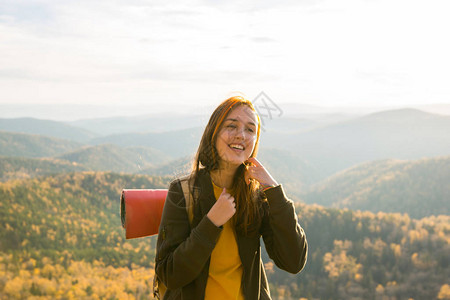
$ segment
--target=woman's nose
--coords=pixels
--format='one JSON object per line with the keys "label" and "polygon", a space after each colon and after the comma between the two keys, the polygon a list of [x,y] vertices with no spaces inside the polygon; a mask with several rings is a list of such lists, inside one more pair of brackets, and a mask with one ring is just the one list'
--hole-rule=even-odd
{"label": "woman's nose", "polygon": [[245,131],[244,133],[245,129],[243,128],[238,128],[236,132],[236,137],[239,138],[244,139],[245,137]]}

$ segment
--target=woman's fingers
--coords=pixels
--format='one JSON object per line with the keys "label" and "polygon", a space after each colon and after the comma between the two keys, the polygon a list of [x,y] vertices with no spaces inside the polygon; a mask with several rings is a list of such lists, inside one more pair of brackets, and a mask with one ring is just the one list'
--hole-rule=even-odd
{"label": "woman's fingers", "polygon": [[265,169],[264,168],[260,162],[253,157],[250,157],[247,161],[251,163],[250,166],[249,164],[245,173],[245,176],[247,176],[246,181],[249,177],[249,179],[258,179],[258,173]]}
{"label": "woman's fingers", "polygon": [[234,197],[227,193],[225,187],[217,200],[210,210],[207,215],[210,220],[218,227],[224,224],[235,214],[236,210],[236,205]]}
{"label": "woman's fingers", "polygon": [[248,166],[245,175],[245,179],[247,184],[249,184],[249,179],[253,179],[257,180],[260,184],[265,185],[277,185],[276,181],[273,178],[261,163],[254,157],[250,157],[247,161],[253,164]]}

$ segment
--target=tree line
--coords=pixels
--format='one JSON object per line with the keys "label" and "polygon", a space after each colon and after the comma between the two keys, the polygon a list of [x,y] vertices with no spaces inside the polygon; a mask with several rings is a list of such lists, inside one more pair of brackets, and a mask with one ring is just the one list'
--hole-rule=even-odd
{"label": "tree line", "polygon": [[[76,298],[141,299],[151,297],[155,248],[155,237],[125,240],[119,216],[119,200],[121,188],[165,188],[170,179],[166,177],[155,177],[139,175],[122,175],[105,172],[85,172],[64,174],[31,179],[10,181],[0,184],[0,244],[0,299],[10,299],[36,297],[58,299]],[[300,274],[292,275],[281,271],[269,260],[264,250],[263,256],[273,299],[347,299],[352,298],[375,299],[449,299],[450,257],[450,216],[442,215],[428,217],[421,219],[412,219],[407,214],[359,211],[327,208],[299,203],[296,207],[300,223],[304,228],[308,238],[309,250],[307,265]]]}

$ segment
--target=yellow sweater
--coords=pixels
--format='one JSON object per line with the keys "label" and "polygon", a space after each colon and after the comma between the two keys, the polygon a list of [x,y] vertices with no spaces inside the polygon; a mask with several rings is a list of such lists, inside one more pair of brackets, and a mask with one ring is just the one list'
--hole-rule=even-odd
{"label": "yellow sweater", "polygon": [[[243,267],[240,258],[233,225],[232,224],[232,220],[230,220],[223,225],[223,229],[216,245],[212,252],[209,270],[209,275],[205,292],[205,300],[215,300],[239,300],[244,299],[242,292],[241,285]],[[213,183],[215,197],[217,201],[223,189]]]}

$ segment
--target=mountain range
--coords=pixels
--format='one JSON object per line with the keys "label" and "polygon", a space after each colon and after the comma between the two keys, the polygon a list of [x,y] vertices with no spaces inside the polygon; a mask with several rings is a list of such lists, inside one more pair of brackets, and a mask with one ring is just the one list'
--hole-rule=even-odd
{"label": "mountain range", "polygon": [[[450,116],[437,115],[413,109],[402,109],[400,110],[385,111],[357,117],[347,116],[334,119],[330,116],[324,121],[308,119],[297,119],[290,117],[266,120],[263,129],[260,140],[261,148],[274,148],[294,153],[300,160],[308,163],[318,172],[313,178],[319,181],[340,171],[360,163],[383,159],[416,159],[450,154],[450,136],[447,131],[450,126]],[[0,123],[0,135],[1,155],[32,157],[47,157],[71,151],[89,145],[114,144],[123,148],[130,147],[149,147],[164,153],[174,160],[194,154],[199,143],[203,128],[187,117],[181,119],[160,117],[155,120],[125,118],[123,122],[107,119],[91,120],[77,123],[85,126],[79,128],[60,122],[24,119],[2,119]],[[36,134],[58,138],[64,137],[64,141],[48,140],[37,141]],[[145,128],[135,124],[152,124],[153,121],[158,127],[148,126],[148,131],[132,131],[134,125],[141,130]],[[19,135],[13,138],[12,132],[34,133],[32,135],[20,135],[21,142],[15,142],[10,139],[19,139]],[[101,135],[93,132],[101,132],[95,128],[111,128],[110,134]],[[42,144],[53,143],[51,148],[44,151]],[[184,124],[184,129],[169,129]],[[92,137],[82,145],[77,142]],[[28,143],[29,147],[22,147],[22,143]],[[59,129],[49,130],[49,125]],[[79,144],[72,144],[68,141],[74,141]]]}
{"label": "mountain range", "polygon": [[368,115],[292,135],[279,135],[272,137],[276,145],[282,145],[286,148],[290,149],[319,169],[324,178],[359,163],[389,158],[394,159],[416,159],[450,154],[450,117],[437,115],[411,109],[402,109],[404,110],[387,111]]}
{"label": "mountain range", "polygon": [[306,203],[315,203],[330,207],[345,208],[356,210],[366,210],[374,212],[389,212],[406,213],[412,217],[417,218],[432,215],[450,215],[450,155],[445,157],[427,158],[413,161],[397,160],[383,160],[364,163],[340,172],[319,183],[312,186],[305,190],[301,197]]}
{"label": "mountain range", "polygon": [[50,120],[43,120],[27,117],[29,118],[0,119],[0,130],[14,132],[33,134],[70,140],[82,143],[85,143],[99,135],[85,129],[67,124],[63,122],[59,122]]}
{"label": "mountain range", "polygon": [[[265,120],[258,158],[278,181],[283,184],[296,200],[336,207],[377,211],[407,212],[415,217],[449,211],[437,208],[448,195],[445,184],[433,185],[419,174],[440,174],[435,176],[427,176],[437,182],[449,181],[449,175],[443,166],[448,166],[448,156],[450,152],[450,136],[447,132],[450,127],[450,117],[428,113],[413,109],[403,109],[375,113],[362,116],[329,116],[324,119],[309,119],[289,117]],[[190,117],[180,118],[177,124],[174,119],[161,117],[154,120],[126,118],[121,123],[114,119],[103,119],[79,121],[84,127],[75,127],[76,122],[68,123],[31,119],[0,119],[0,163],[3,167],[0,179],[5,180],[84,170],[168,176],[175,176],[188,171],[191,164],[202,133],[202,126],[175,130],[119,133],[131,129],[138,124],[144,126],[157,125],[159,130],[181,126]],[[399,182],[400,178],[408,178],[411,186],[408,193],[401,192],[409,186]],[[110,126],[112,135],[101,135],[102,130]],[[408,173],[419,166],[423,166],[420,172]],[[389,177],[393,170],[403,175]],[[385,181],[374,178],[390,178]],[[82,143],[78,141],[89,139]]]}
{"label": "mountain range", "polygon": [[23,157],[33,158],[40,157],[51,157],[72,151],[83,146],[81,143],[74,141],[34,134],[18,133],[14,132],[0,131],[0,156]]}

